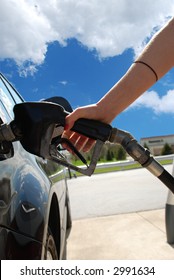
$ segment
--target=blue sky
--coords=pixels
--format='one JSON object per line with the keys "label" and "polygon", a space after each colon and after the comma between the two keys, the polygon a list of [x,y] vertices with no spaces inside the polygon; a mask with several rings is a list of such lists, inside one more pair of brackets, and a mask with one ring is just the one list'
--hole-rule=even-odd
{"label": "blue sky", "polygon": [[[156,0],[152,3],[147,0],[131,1],[132,7],[128,9],[129,0],[104,1],[92,0],[71,0],[61,1],[57,0],[29,1],[21,0],[17,1],[9,0],[2,0],[0,12],[0,34],[3,45],[0,51],[0,70],[13,84],[26,101],[35,101],[57,95],[68,99],[73,108],[97,102],[124,74],[148,40],[174,11],[174,4],[167,0],[168,4]],[[119,115],[113,122],[114,126],[128,131],[137,138],[160,135],[174,134],[173,128],[174,114],[174,69],[159,81],[128,109]],[[143,2],[146,8],[142,11]],[[143,18],[138,15],[143,12]],[[47,4],[52,3],[52,7]]]}

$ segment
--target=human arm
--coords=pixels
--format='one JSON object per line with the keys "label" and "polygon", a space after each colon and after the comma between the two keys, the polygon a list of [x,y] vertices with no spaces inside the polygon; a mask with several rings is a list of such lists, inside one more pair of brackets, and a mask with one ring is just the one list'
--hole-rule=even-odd
{"label": "human arm", "polygon": [[[73,111],[66,119],[65,136],[69,138],[76,146],[79,149],[83,148],[85,150],[90,147],[90,143],[94,142],[84,137],[80,137],[75,132],[75,134],[70,131],[75,121],[80,118],[95,119],[99,120],[106,123],[111,123],[114,118],[124,110],[156,82],[156,77],[152,70],[144,64],[140,63],[133,63],[123,77],[106,93],[104,97],[95,104],[79,108]],[[145,63],[150,66],[154,70],[157,75],[159,79],[173,67],[174,63],[174,17],[152,38],[145,48],[141,54],[137,59],[137,61],[141,61]]]}

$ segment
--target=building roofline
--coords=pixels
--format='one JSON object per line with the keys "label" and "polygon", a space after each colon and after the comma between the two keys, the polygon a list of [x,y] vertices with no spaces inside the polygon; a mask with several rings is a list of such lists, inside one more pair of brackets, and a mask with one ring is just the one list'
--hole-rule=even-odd
{"label": "building roofline", "polygon": [[174,134],[170,134],[172,135],[166,135],[156,136],[146,137],[140,138],[140,142],[142,140],[154,139],[155,137],[155,139],[160,138],[165,138],[174,137]]}

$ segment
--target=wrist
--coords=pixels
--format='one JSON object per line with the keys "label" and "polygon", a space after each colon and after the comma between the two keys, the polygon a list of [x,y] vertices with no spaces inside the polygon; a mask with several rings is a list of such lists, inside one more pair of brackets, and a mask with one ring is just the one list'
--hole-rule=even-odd
{"label": "wrist", "polygon": [[117,115],[116,109],[117,109],[115,102],[114,103],[111,97],[111,101],[109,97],[110,96],[106,96],[104,97],[96,103],[97,109],[97,115],[101,117],[100,118],[99,120],[105,123],[106,123],[110,124]]}

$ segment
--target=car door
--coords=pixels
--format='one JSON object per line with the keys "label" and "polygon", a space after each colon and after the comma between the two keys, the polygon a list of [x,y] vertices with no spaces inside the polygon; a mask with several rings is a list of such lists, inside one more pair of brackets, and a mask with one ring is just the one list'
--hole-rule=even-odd
{"label": "car door", "polygon": [[[6,142],[1,142],[0,159],[0,227],[26,236],[30,236],[38,241],[42,241],[46,208],[51,182],[38,164],[35,157],[24,150],[19,141],[11,143],[8,148]],[[13,108],[16,103],[24,101],[22,99],[7,82],[4,77],[0,76],[0,119],[1,123],[8,123],[13,120],[14,117]],[[4,152],[5,148],[10,150]],[[4,239],[5,235],[2,235]]]}
{"label": "car door", "polygon": [[[14,153],[14,147],[18,152],[18,143],[13,144],[15,145],[10,144],[3,142],[5,143],[1,143],[0,150],[0,224],[5,226],[8,224],[9,218],[8,220],[8,215],[6,215],[10,207],[11,203],[12,200],[16,193],[12,191],[11,183],[12,181],[12,175],[15,171],[16,168],[14,162],[15,162],[13,157]],[[2,79],[0,79],[0,124],[6,123],[10,122],[13,116],[13,111],[14,101],[8,93],[8,91],[4,84]],[[8,111],[5,109],[8,108]]]}
{"label": "car door", "polygon": [[[42,244],[46,244],[47,230],[48,226],[54,235],[55,240],[60,253],[64,248],[67,227],[69,229],[71,225],[71,218],[67,225],[67,217],[70,217],[70,213],[68,196],[64,170],[60,165],[33,155],[29,153],[24,149],[19,141],[10,144],[6,147],[6,143],[0,143],[0,248],[0,259],[9,258],[19,259],[22,255],[25,259],[32,258],[41,258]],[[13,109],[15,104],[23,102],[23,100],[20,96],[4,77],[0,73],[0,124],[11,122],[14,118],[14,114]],[[27,251],[31,249],[31,241],[37,249],[31,252]],[[9,251],[7,256],[5,245]],[[9,149],[4,154],[4,148]],[[13,249],[15,243],[15,253]],[[32,255],[34,251],[37,255]]]}

